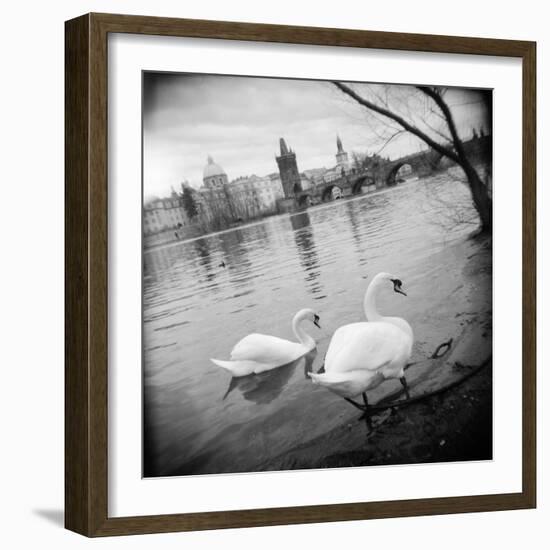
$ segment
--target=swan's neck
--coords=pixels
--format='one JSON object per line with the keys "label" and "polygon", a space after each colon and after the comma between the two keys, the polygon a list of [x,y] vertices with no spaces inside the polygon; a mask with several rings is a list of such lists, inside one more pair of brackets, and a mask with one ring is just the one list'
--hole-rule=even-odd
{"label": "swan's neck", "polygon": [[364,298],[364,310],[367,320],[371,322],[378,321],[382,319],[382,317],[378,311],[376,305],[376,295],[380,285],[374,282],[369,285]]}
{"label": "swan's neck", "polygon": [[298,316],[293,319],[292,326],[294,333],[296,337],[300,342],[300,343],[309,348],[315,347],[315,340],[309,335],[306,332],[302,326],[303,319]]}

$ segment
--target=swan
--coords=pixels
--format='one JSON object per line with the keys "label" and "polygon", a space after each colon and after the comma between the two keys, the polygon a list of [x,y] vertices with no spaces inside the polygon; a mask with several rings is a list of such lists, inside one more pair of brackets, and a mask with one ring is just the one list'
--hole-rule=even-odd
{"label": "swan", "polygon": [[273,336],[253,333],[246,336],[235,345],[231,352],[229,362],[210,358],[213,363],[229,371],[233,377],[240,377],[252,374],[258,374],[291,363],[316,348],[316,342],[311,336],[307,334],[301,325],[305,321],[311,321],[316,327],[321,328],[319,324],[320,317],[311,309],[301,309],[294,317],[292,321],[293,331],[299,342],[294,342]]}
{"label": "swan", "polygon": [[[394,292],[407,296],[402,287],[402,280],[388,273],[383,272],[376,275],[368,286],[364,299],[364,309],[367,321],[354,323],[342,326],[335,331],[326,354],[324,373],[308,373],[314,383],[324,386],[341,396],[366,413],[368,408],[367,390],[374,389],[387,379],[398,378],[405,389],[406,397],[409,398],[408,385],[403,371],[410,358],[413,344],[413,331],[408,322],[402,318],[381,316],[376,307],[376,296],[383,287],[392,283]],[[350,398],[363,396],[364,405],[360,405]]]}

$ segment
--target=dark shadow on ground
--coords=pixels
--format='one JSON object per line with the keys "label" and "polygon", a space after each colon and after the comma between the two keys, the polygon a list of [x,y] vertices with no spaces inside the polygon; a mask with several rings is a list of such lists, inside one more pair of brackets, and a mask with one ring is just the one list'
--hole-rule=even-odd
{"label": "dark shadow on ground", "polygon": [[[262,465],[261,470],[278,470],[343,467],[478,460],[492,460],[492,369],[490,364],[477,374],[450,391],[400,409],[388,410],[373,416],[374,429],[370,431],[357,420],[351,421],[312,441],[306,443]],[[327,454],[327,449],[331,447],[340,451]]]}

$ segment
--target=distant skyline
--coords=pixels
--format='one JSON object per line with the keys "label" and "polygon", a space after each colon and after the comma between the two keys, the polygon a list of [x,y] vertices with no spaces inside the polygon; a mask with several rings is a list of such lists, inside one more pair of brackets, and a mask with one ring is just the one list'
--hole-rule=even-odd
{"label": "distant skyline", "polygon": [[[203,170],[209,154],[224,169],[230,180],[253,174],[261,176],[278,171],[275,156],[278,152],[280,136],[296,152],[299,171],[322,167],[330,168],[336,164],[336,136],[339,135],[351,160],[353,151],[374,153],[384,144],[376,127],[382,123],[367,117],[366,111],[346,97],[329,82],[250,77],[166,73],[144,73],[143,112],[144,196],[167,196],[172,186],[178,191],[181,182],[186,180],[197,189],[202,183]],[[460,134],[469,138],[472,126],[490,133],[481,92],[467,89],[449,89],[445,98],[451,106]],[[409,134],[401,134],[390,141],[380,154],[394,158],[425,148],[423,143]],[[432,127],[438,122],[434,115]]]}

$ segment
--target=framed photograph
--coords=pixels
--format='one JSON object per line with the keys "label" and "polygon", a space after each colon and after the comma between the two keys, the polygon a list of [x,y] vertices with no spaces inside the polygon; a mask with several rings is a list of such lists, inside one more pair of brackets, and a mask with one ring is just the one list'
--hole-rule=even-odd
{"label": "framed photograph", "polygon": [[66,24],[66,527],[86,537],[532,508],[536,506],[535,221],[535,46],[533,42],[88,13]]}

